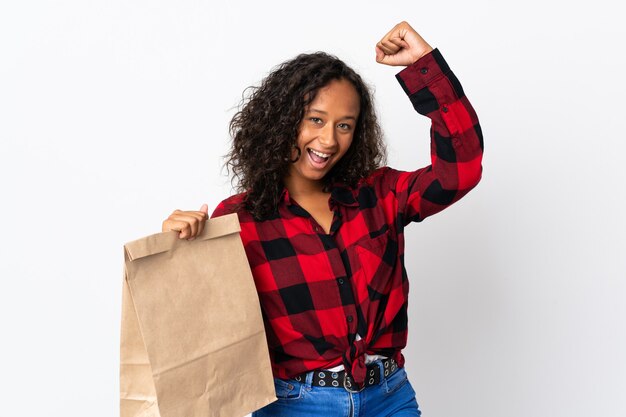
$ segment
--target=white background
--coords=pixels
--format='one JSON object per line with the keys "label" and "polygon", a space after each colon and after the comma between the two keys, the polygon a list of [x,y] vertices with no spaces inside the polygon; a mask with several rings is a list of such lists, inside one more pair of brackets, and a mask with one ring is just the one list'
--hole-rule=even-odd
{"label": "white background", "polygon": [[212,208],[232,191],[221,165],[229,144],[227,126],[245,87],[258,83],[273,66],[301,52],[323,50],[340,56],[375,87],[378,108],[389,145],[389,166],[409,170],[429,164],[428,120],[416,114],[393,76],[400,69],[375,64],[374,45],[398,21],[407,20],[434,46],[439,48],[460,80],[481,121],[485,139],[484,178],[475,190],[451,208],[407,229],[407,267],[411,281],[409,345],[405,351],[408,371],[425,417],[467,416],[586,416],[621,417],[626,415],[626,282],[624,181],[626,172],[624,121],[624,28],[622,16],[605,1],[436,1],[378,2],[350,1],[213,3],[197,1],[44,0],[5,2],[0,6],[0,166],[2,238],[0,242],[0,301],[3,416],[117,416],[123,243],[160,231],[162,221],[175,209],[196,210],[205,202]]}

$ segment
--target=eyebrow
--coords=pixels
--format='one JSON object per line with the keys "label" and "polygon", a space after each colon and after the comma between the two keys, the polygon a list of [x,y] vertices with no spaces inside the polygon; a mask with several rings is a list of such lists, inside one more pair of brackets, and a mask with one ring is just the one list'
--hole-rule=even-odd
{"label": "eyebrow", "polygon": [[[316,109],[310,109],[306,112],[313,112],[320,113],[325,115],[329,114],[327,112],[322,110]],[[356,120],[356,117],[352,116],[345,116],[341,118],[342,120],[345,119],[349,119]]]}

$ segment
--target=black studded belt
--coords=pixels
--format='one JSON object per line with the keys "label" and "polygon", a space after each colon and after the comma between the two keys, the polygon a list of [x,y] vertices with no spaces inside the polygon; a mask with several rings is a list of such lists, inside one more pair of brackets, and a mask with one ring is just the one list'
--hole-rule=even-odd
{"label": "black studded belt", "polygon": [[[379,384],[381,380],[381,372],[378,364],[374,363],[367,366],[366,375],[363,387],[359,387],[349,375],[344,370],[337,372],[325,371],[314,371],[311,386],[328,387],[342,387],[351,392],[358,392],[366,387]],[[387,377],[394,373],[398,368],[397,362],[394,359],[391,358],[382,360],[383,371],[383,377]],[[294,378],[297,382],[302,382],[306,381],[307,372]]]}

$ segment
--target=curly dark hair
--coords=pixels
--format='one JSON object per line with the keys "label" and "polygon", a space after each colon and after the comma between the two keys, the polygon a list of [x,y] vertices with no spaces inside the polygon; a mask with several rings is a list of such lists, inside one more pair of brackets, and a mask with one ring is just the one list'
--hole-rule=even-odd
{"label": "curly dark hair", "polygon": [[242,202],[256,219],[261,219],[276,212],[284,185],[283,179],[289,171],[289,162],[306,106],[314,100],[318,91],[334,80],[347,80],[354,86],[360,98],[360,112],[355,128],[352,144],[346,153],[323,179],[326,192],[332,183],[339,182],[351,187],[385,162],[386,152],[381,129],[378,123],[370,90],[358,74],[335,56],[322,52],[302,54],[275,67],[258,87],[247,87],[238,110],[230,122],[230,134],[232,138],[232,148],[226,156],[226,168],[238,181],[238,192],[247,192],[246,197]]}

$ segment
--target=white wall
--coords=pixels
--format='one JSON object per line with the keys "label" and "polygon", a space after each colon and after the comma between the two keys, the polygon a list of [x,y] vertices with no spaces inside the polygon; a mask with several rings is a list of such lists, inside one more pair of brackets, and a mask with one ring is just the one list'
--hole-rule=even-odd
{"label": "white wall", "polygon": [[326,50],[343,58],[376,87],[377,101],[390,148],[390,165],[407,170],[428,164],[428,120],[415,114],[393,76],[398,69],[375,64],[373,46],[398,21],[407,20],[434,46],[439,47],[462,83],[481,120],[485,138],[484,176],[479,186],[455,206],[407,230],[408,270],[411,278],[410,341],[405,353],[409,373],[425,417],[626,416],[626,328],[625,204],[622,195],[626,170],[624,119],[624,27],[620,14],[605,1],[447,2],[365,2],[361,1],[275,2],[241,2],[231,5],[195,1],[35,0],[0,4],[0,168],[2,236],[0,243],[0,302],[3,412],[6,416],[109,416],[118,414],[118,375],[122,248],[124,242],[160,231],[161,223],[174,209],[197,209],[204,201],[212,208],[232,190],[220,167],[228,146],[227,123],[246,86],[257,83],[273,66],[303,51]]}

